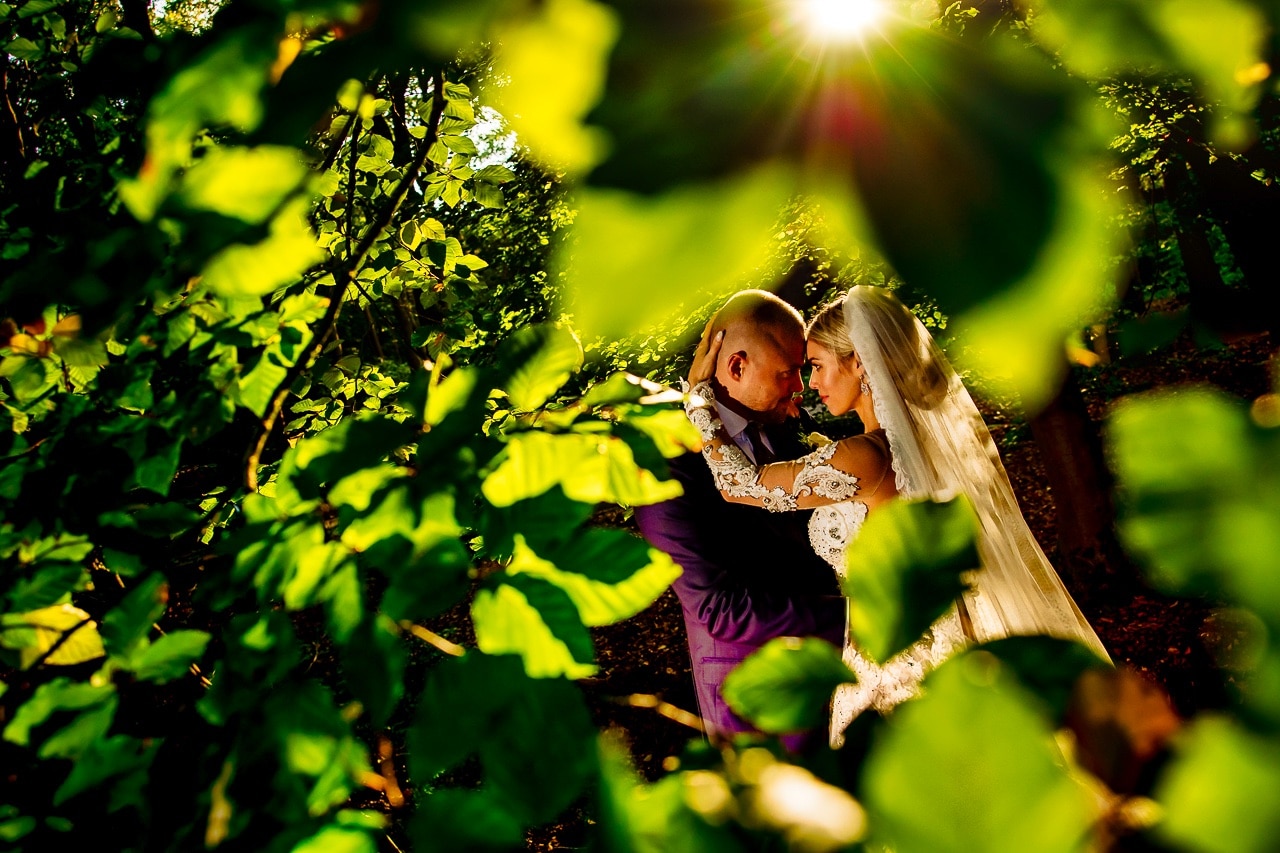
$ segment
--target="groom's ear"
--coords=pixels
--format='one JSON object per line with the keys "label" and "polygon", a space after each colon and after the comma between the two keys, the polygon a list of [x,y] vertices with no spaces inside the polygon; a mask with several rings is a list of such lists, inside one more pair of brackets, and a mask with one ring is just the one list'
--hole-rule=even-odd
{"label": "groom's ear", "polygon": [[730,377],[736,380],[741,380],[745,373],[747,358],[745,351],[741,350],[729,353],[726,359],[726,368]]}

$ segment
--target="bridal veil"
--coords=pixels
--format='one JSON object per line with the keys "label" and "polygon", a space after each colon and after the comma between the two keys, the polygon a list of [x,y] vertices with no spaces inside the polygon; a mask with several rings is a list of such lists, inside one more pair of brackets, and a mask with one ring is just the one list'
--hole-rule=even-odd
{"label": "bridal veil", "polygon": [[1109,662],[1110,656],[1064,586],[1025,521],[992,438],[967,389],[923,324],[888,289],[860,284],[850,289],[843,302],[844,323],[853,348],[862,361],[872,392],[875,413],[889,440],[898,491],[904,498],[944,500],[962,494],[972,501],[980,523],[979,552],[984,564],[960,603],[963,620],[966,616],[977,643],[1014,635],[1042,634],[1080,642]]}

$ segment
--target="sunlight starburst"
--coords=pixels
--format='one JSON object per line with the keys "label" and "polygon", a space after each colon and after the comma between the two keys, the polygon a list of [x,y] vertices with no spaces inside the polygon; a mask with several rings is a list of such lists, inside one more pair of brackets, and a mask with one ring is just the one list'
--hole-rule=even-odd
{"label": "sunlight starburst", "polygon": [[798,0],[799,12],[812,36],[823,41],[834,42],[849,41],[863,36],[879,22],[886,12],[883,0]]}

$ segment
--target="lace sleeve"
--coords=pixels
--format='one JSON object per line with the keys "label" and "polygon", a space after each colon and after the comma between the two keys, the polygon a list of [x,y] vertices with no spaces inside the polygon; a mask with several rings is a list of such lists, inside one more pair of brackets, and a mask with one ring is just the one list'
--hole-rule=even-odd
{"label": "lace sleeve", "polygon": [[709,383],[700,383],[691,389],[686,388],[686,414],[703,439],[702,453],[712,473],[716,487],[728,500],[762,507],[775,512],[805,509],[851,499],[859,490],[857,477],[831,464],[831,459],[839,447],[838,443],[831,443],[810,454],[792,462],[780,462],[758,467],[734,444],[718,417],[713,404],[714,394]]}

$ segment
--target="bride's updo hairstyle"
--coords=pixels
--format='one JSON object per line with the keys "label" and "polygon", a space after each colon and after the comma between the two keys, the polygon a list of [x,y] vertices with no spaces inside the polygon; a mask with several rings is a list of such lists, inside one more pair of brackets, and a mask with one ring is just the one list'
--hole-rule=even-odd
{"label": "bride's updo hairstyle", "polygon": [[[896,353],[895,366],[898,370],[899,391],[905,400],[923,408],[931,408],[944,398],[949,388],[948,376],[942,354],[930,335],[921,333],[923,328],[913,314],[887,288],[859,285],[844,296],[824,305],[809,323],[805,336],[831,351],[843,362],[852,361],[856,355],[857,342],[852,339],[846,319],[845,305],[846,299],[855,299],[878,320],[874,327],[882,338],[879,344],[881,350],[887,353]],[[873,381],[872,394],[876,390]]]}

